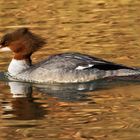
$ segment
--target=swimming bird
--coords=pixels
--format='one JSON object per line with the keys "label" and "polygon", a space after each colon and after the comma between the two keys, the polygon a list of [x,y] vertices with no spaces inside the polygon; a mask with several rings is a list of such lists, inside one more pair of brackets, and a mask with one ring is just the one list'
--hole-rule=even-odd
{"label": "swimming bird", "polygon": [[9,47],[11,51],[12,51],[14,55],[11,62],[10,63],[8,68],[8,72],[6,74],[7,76],[17,80],[30,82],[41,83],[72,83],[87,82],[108,77],[114,77],[125,76],[138,75],[140,74],[140,70],[136,69],[138,68],[129,67],[111,62],[85,54],[83,54],[76,52],[68,52],[60,54],[56,54],[51,56],[46,59],[39,62],[35,64],[32,64],[31,55],[35,52],[40,48],[45,45],[46,41],[43,38],[36,34],[31,32],[28,28],[20,28],[12,32],[4,34],[0,41],[0,48]]}

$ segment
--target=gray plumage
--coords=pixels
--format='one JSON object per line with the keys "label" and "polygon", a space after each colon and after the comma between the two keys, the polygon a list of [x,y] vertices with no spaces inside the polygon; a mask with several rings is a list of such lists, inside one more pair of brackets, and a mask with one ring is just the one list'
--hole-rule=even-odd
{"label": "gray plumage", "polygon": [[134,68],[132,68],[117,64],[110,62],[97,58],[82,54],[78,53],[63,53],[65,54],[60,54],[54,55],[43,61],[34,65],[23,71],[17,75],[16,76],[17,79],[21,79],[22,80],[35,82],[44,83],[50,82],[51,83],[55,82],[64,83],[86,82],[107,77],[122,76],[136,75],[140,74],[140,71]]}

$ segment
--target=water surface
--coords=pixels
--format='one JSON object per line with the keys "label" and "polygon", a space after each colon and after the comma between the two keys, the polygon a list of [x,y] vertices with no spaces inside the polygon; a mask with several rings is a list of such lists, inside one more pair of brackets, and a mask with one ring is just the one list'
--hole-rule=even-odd
{"label": "water surface", "polygon": [[[23,139],[32,140],[37,139],[44,140],[48,139],[51,140],[69,140],[73,139],[78,140],[123,140],[140,140],[140,124],[139,120],[140,116],[140,86],[138,81],[116,80],[100,80],[85,84],[51,85],[41,85],[18,82],[8,82],[3,75],[3,71],[6,71],[12,56],[12,52],[0,52],[0,124],[0,139],[5,140],[15,139],[16,140]],[[140,21],[139,11],[140,4],[139,0],[131,1],[133,0],[110,0],[112,1],[101,0],[97,1],[93,0],[71,0],[70,2],[66,0],[57,0],[53,1],[49,0],[40,1],[26,0],[10,0],[0,0],[0,37],[6,32],[22,27],[29,27],[32,31],[41,35],[48,40],[47,45],[33,55],[33,61],[36,62],[53,54],[65,52],[79,52],[96,56],[112,61],[130,66],[135,66],[140,67],[139,58],[140,60],[140,27],[139,29]]]}

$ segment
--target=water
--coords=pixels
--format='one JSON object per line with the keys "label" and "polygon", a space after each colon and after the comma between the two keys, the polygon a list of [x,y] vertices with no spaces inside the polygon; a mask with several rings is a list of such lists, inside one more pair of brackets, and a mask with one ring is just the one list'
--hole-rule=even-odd
{"label": "water", "polygon": [[[140,140],[140,124],[139,120],[140,116],[140,88],[139,81],[117,80],[107,79],[109,80],[100,80],[85,84],[73,84],[61,85],[57,84],[53,85],[41,85],[18,82],[11,82],[4,78],[3,72],[7,70],[8,65],[12,57],[12,52],[0,52],[0,124],[0,139],[4,140],[8,140],[12,139],[16,140],[23,139],[32,140],[36,139],[45,140],[69,140],[73,139],[78,140],[133,140],[131,139]],[[140,67],[139,61],[140,57],[139,53],[140,49],[140,30],[139,26],[140,22],[139,12],[140,2],[139,0],[119,0],[117,1],[113,0],[109,1],[101,0],[97,1],[91,0],[71,0],[70,2],[65,0],[57,0],[53,1],[49,0],[40,1],[26,0],[22,0],[18,1],[14,0],[0,0],[0,37],[6,32],[21,27],[28,27],[48,40],[48,44],[33,55],[33,61],[36,62],[53,54],[65,52],[70,52],[74,51],[88,54],[103,58],[112,61],[130,66],[135,66]]]}

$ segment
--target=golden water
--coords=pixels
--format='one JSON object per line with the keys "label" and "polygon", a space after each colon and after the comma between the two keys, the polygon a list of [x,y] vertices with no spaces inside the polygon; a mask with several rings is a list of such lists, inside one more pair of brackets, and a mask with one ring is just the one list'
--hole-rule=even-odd
{"label": "golden water", "polygon": [[[91,89],[88,84],[85,91],[77,91],[75,86],[62,86],[60,91],[60,86],[50,87],[33,88],[32,95],[22,98],[13,98],[9,85],[0,75],[1,79],[0,86],[0,139],[3,140],[26,140],[32,140],[36,139],[43,140],[73,140],[71,139],[80,140],[140,140],[140,87],[139,82],[116,81],[114,82],[110,81],[94,82]],[[73,0],[69,1],[65,0],[45,0],[41,1],[27,0],[0,0],[0,38],[5,32],[22,27],[29,27],[32,31],[41,35],[48,40],[47,45],[33,55],[33,61],[35,62],[46,57],[53,54],[72,51],[84,53],[92,55],[112,61],[125,64],[131,66],[135,66],[140,67],[139,61],[140,57],[140,0]],[[12,56],[11,52],[0,52],[0,71],[6,71]],[[76,85],[78,86],[83,87],[83,85]]]}

